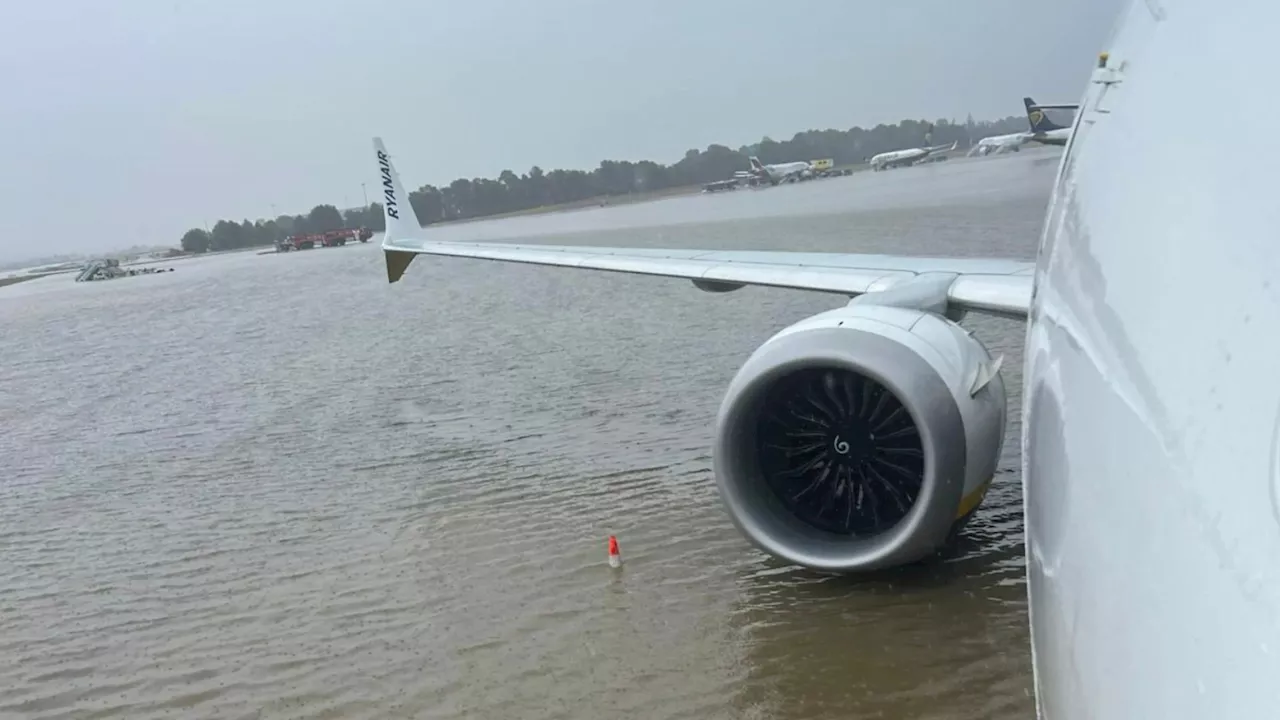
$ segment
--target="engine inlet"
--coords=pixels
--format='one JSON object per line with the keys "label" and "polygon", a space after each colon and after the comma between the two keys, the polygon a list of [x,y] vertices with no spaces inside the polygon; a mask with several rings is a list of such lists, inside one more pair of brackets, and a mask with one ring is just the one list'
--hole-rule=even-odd
{"label": "engine inlet", "polygon": [[796,518],[815,528],[840,535],[863,536],[879,534],[893,527],[907,515],[919,496],[924,480],[924,452],[918,428],[901,401],[883,385],[868,377],[846,369],[806,368],[786,376],[767,391],[757,424],[757,450],[760,469],[767,486]]}

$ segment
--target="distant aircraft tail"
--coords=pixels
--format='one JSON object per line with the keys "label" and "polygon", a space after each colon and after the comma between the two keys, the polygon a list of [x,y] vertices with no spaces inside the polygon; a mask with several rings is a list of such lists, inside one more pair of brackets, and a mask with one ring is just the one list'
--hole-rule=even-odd
{"label": "distant aircraft tail", "polygon": [[379,172],[385,228],[383,244],[389,282],[394,282],[399,279],[413,258],[415,254],[396,250],[390,247],[397,240],[415,237],[419,233],[421,226],[411,205],[408,194],[404,188],[381,138],[374,137],[373,142]]}
{"label": "distant aircraft tail", "polygon": [[1044,132],[1055,130],[1066,129],[1066,126],[1059,125],[1051,120],[1045,115],[1044,110],[1041,106],[1037,105],[1033,99],[1029,97],[1024,97],[1024,103],[1031,132]]}
{"label": "distant aircraft tail", "polygon": [[766,171],[763,165],[759,159],[755,156],[750,156],[749,160],[752,170],[758,173],[765,173]]}

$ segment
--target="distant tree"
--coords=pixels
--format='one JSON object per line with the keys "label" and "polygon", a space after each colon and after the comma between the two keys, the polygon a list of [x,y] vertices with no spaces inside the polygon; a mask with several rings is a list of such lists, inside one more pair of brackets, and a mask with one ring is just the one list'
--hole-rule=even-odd
{"label": "distant tree", "polygon": [[344,222],[341,213],[332,205],[325,204],[314,207],[307,216],[307,223],[308,231],[312,233],[321,233],[343,228]]}
{"label": "distant tree", "polygon": [[225,220],[219,220],[212,229],[210,247],[214,250],[228,250],[240,248],[245,246],[245,240],[242,228],[239,224]]}
{"label": "distant tree", "polygon": [[[704,150],[690,149],[677,162],[667,165],[652,161],[604,160],[592,171],[558,169],[546,171],[536,165],[523,175],[504,169],[497,179],[459,178],[443,188],[427,185],[409,193],[409,203],[420,224],[479,217],[557,204],[590,201],[597,198],[700,184],[729,177],[735,171],[748,169],[748,156],[757,155],[763,163],[829,159],[838,167],[860,163],[880,152],[929,144],[958,144],[966,147],[982,138],[1026,129],[1026,117],[1012,116],[996,121],[974,121],[970,115],[962,125],[950,120],[904,120],[896,124],[862,128],[811,130],[798,133],[790,140],[777,141],[766,136],[756,143],[734,149],[714,143]],[[385,229],[381,204],[340,212],[332,205],[317,205],[306,215],[282,215],[272,220],[234,222],[220,219],[211,232],[193,236],[192,230],[182,237],[182,248],[228,249],[269,244],[284,236],[322,232],[345,227],[367,227],[378,232]]]}
{"label": "distant tree", "polygon": [[185,233],[181,239],[181,246],[184,251],[191,253],[203,253],[209,250],[211,241],[209,233],[203,229],[193,228]]}
{"label": "distant tree", "polygon": [[381,232],[385,231],[385,217],[382,203],[374,202],[369,205],[367,213],[367,220],[362,226],[377,232]]}
{"label": "distant tree", "polygon": [[348,210],[344,214],[345,227],[352,228],[368,228],[376,232],[385,231],[385,220],[381,204],[375,202],[366,207]]}
{"label": "distant tree", "polygon": [[410,193],[410,203],[419,222],[424,225],[429,225],[435,222],[445,219],[444,200],[443,192],[433,186],[427,185],[414,192]]}
{"label": "distant tree", "polygon": [[523,178],[523,184],[526,188],[525,199],[527,207],[539,207],[548,203],[548,182],[544,172],[539,166],[533,166]]}
{"label": "distant tree", "polygon": [[273,244],[284,236],[275,220],[257,220],[254,227],[255,244],[260,245]]}

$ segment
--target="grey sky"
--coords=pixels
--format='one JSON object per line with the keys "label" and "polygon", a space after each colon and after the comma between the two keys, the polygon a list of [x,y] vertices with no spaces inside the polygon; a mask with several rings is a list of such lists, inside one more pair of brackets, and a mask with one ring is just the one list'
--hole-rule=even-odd
{"label": "grey sky", "polygon": [[176,244],[184,230],[226,217],[240,219],[308,211],[315,203],[361,204],[361,182],[375,183],[369,136],[382,134],[411,187],[515,170],[594,167],[601,158],[674,161],[687,149],[719,142],[735,147],[768,135],[781,140],[800,130],[941,117],[988,119],[1021,113],[1024,94],[1048,102],[1076,101],[1120,6],[1119,0],[974,0],[954,4],[937,0],[652,0],[632,3],[601,0],[221,0],[212,3],[183,0],[49,0],[9,5],[0,24],[0,85],[6,98],[0,118],[0,260],[149,244]]}

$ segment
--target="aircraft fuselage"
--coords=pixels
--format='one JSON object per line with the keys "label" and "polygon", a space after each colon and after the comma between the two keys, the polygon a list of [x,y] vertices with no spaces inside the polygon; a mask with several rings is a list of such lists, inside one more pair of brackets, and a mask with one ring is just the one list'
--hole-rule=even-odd
{"label": "aircraft fuselage", "polygon": [[1058,146],[1065,146],[1071,138],[1072,132],[1071,128],[1065,128],[1039,132],[1031,133],[1028,139],[1035,142],[1045,145]]}
{"label": "aircraft fuselage", "polygon": [[1237,153],[1186,144],[1189,137],[1211,144],[1250,137],[1252,158],[1280,156],[1280,140],[1258,98],[1280,56],[1272,36],[1280,4],[1249,0],[1226,6],[1193,0],[1131,1],[1121,12],[1119,29],[1089,81],[1071,131],[1046,140],[1066,145],[1045,221],[1025,344],[1022,449],[1029,610],[1038,718],[1246,718],[1272,715],[1280,699],[1280,376],[1272,368],[1280,316],[1275,229],[1280,212],[1270,200],[1269,163],[1245,163]]}

